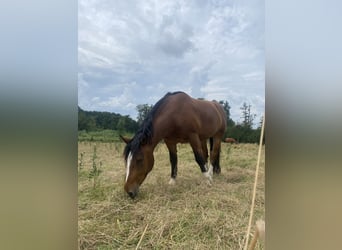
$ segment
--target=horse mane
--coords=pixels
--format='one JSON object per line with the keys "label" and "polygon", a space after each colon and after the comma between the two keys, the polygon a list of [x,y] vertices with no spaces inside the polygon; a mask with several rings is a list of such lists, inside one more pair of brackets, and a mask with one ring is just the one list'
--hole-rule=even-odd
{"label": "horse mane", "polygon": [[178,92],[169,92],[156,103],[146,117],[142,123],[140,127],[130,142],[127,143],[124,150],[124,156],[126,161],[130,152],[132,153],[133,156],[138,150],[139,150],[140,146],[145,144],[150,143],[153,135],[153,120],[156,114],[161,107],[166,101],[169,96],[181,93],[184,93],[180,91],[176,91]]}

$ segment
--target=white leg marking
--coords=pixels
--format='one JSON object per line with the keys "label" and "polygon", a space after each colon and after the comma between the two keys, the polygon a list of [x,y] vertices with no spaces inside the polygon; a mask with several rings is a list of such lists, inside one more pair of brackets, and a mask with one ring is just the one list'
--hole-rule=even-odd
{"label": "white leg marking", "polygon": [[129,178],[130,167],[132,159],[132,153],[130,152],[127,159],[126,173],[126,177],[125,181],[127,182],[128,176]]}
{"label": "white leg marking", "polygon": [[210,163],[209,166],[210,164],[208,171],[203,173],[204,175],[207,179],[208,185],[211,186],[213,181],[212,177],[213,175],[213,167]]}
{"label": "white leg marking", "polygon": [[211,176],[212,178],[213,174],[213,167],[210,163],[210,166],[208,172]]}
{"label": "white leg marking", "polygon": [[169,183],[169,185],[175,185],[176,184],[176,180],[174,178],[170,178]]}

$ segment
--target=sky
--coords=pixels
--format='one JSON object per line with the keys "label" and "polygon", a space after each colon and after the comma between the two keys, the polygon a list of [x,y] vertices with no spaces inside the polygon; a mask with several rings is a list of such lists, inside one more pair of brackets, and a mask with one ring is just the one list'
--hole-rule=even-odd
{"label": "sky", "polygon": [[78,104],[83,110],[115,112],[136,119],[137,115],[136,106],[140,104],[154,104],[168,92],[183,91],[195,98],[204,98],[208,100],[229,101],[231,117],[235,122],[242,122],[240,108],[244,102],[251,105],[251,113],[256,115],[255,123],[259,123],[264,111],[265,99],[264,0],[242,0],[236,1],[214,0],[209,1],[201,0],[146,0],[142,1],[122,0],[80,0],[78,16]]}

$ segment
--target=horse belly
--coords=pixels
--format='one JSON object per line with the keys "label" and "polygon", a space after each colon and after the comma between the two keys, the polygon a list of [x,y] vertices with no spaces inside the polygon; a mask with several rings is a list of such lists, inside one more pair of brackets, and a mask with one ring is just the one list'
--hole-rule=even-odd
{"label": "horse belly", "polygon": [[190,133],[185,133],[187,132],[182,131],[182,129],[175,129],[172,133],[168,133],[164,138],[166,140],[171,141],[175,143],[187,143],[189,142],[189,138],[188,137]]}

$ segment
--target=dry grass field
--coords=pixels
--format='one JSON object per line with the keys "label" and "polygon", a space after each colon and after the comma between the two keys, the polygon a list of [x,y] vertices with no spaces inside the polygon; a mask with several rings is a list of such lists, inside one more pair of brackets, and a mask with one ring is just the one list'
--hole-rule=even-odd
{"label": "dry grass field", "polygon": [[[189,144],[178,145],[178,174],[176,186],[170,186],[168,182],[170,177],[170,165],[166,146],[162,144],[158,145],[155,151],[155,165],[141,186],[137,197],[133,200],[124,192],[123,188],[125,173],[125,165],[122,155],[124,143],[109,143],[79,142],[78,157],[79,188],[78,193],[78,230],[79,249],[136,249],[138,244],[140,249],[242,249],[247,228],[249,216],[258,150],[258,144],[222,144],[221,157],[221,175],[214,175],[212,186],[208,186],[194,158]],[[264,150],[263,148],[259,175],[253,223],[260,218],[264,219]],[[256,249],[264,249],[263,245],[258,243]],[[253,226],[251,233],[255,232]]]}

